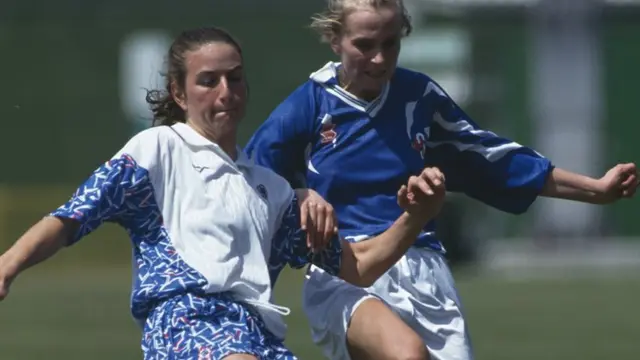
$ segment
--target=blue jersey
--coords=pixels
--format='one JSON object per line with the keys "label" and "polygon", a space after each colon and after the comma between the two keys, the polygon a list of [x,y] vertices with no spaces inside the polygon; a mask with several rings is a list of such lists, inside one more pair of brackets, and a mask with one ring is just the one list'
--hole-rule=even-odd
{"label": "blue jersey", "polygon": [[[482,129],[472,121],[435,81],[426,75],[401,68],[397,69],[392,79],[375,100],[368,102],[354,96],[339,86],[336,76],[339,64],[328,63],[277,107],[250,140],[244,151],[258,164],[271,168],[285,178],[294,186],[306,186],[315,190],[334,206],[340,223],[341,234],[349,240],[375,235],[385,231],[404,212],[397,203],[396,194],[401,185],[405,184],[410,176],[419,174],[426,166],[437,166],[445,173],[447,190],[464,193],[500,210],[517,214],[526,211],[539,194],[552,167],[550,161],[531,149]],[[434,235],[435,223],[430,222],[415,244],[442,251],[443,247]]]}

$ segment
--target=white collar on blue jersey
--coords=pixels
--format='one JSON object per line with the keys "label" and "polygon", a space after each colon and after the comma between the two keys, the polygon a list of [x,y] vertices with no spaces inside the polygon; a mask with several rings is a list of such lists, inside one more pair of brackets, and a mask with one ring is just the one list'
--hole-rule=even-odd
{"label": "white collar on blue jersey", "polygon": [[196,147],[206,147],[213,150],[214,152],[226,162],[233,166],[244,167],[251,167],[253,163],[246,155],[238,145],[237,150],[237,160],[233,161],[225,151],[217,144],[204,137],[187,124],[181,122],[177,122],[170,127],[189,145]]}
{"label": "white collar on blue jersey", "polygon": [[369,113],[371,116],[375,116],[383,106],[388,96],[390,85],[386,83],[381,93],[377,98],[370,102],[361,99],[346,90],[340,86],[337,78],[338,70],[341,65],[339,62],[329,62],[324,66],[311,74],[310,79],[320,84],[325,88],[327,92],[337,97],[349,105],[358,110]]}

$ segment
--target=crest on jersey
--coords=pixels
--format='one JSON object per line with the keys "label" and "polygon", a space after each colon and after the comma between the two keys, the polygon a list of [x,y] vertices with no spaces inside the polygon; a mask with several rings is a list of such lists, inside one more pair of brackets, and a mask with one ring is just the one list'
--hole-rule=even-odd
{"label": "crest on jersey", "polygon": [[414,136],[412,142],[412,148],[420,153],[421,156],[424,160],[426,149],[426,144],[427,138],[429,134],[429,129],[425,127],[424,132],[417,132]]}
{"label": "crest on jersey", "polygon": [[268,200],[268,195],[266,187],[262,184],[259,184],[256,189],[258,193],[264,200]]}
{"label": "crest on jersey", "polygon": [[415,124],[414,118],[414,114],[417,103],[417,101],[407,103],[406,108],[407,134],[411,142],[411,147],[415,150],[419,152],[421,157],[424,159],[426,151],[427,139],[429,138],[430,130],[429,125],[421,129],[419,124]]}
{"label": "crest on jersey", "polygon": [[335,144],[337,137],[337,133],[335,130],[336,125],[332,123],[332,115],[326,114],[323,118],[321,122],[321,133],[320,131],[321,139],[321,144],[325,145],[331,143]]}

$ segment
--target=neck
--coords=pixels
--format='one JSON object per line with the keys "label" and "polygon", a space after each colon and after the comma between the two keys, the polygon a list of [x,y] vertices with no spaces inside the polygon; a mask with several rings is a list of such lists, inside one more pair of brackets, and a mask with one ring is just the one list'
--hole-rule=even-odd
{"label": "neck", "polygon": [[339,85],[345,90],[359,98],[367,101],[371,101],[378,97],[380,93],[380,90],[373,91],[371,90],[366,90],[358,87],[354,81],[348,77],[344,70],[344,67],[341,67],[337,75]]}
{"label": "neck", "polygon": [[219,146],[233,161],[236,161],[238,156],[237,152],[237,148],[235,138],[235,134],[226,134],[223,136],[216,134],[216,132],[200,127],[190,121],[187,121],[187,124],[202,136]]}

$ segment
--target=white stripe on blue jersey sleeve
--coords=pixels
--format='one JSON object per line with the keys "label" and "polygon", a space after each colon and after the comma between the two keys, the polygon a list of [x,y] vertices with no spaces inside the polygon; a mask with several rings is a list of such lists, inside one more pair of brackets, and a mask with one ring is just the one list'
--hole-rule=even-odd
{"label": "white stripe on blue jersey sleeve", "polygon": [[426,147],[425,158],[428,166],[437,166],[445,173],[448,190],[462,192],[500,210],[518,214],[526,211],[540,193],[553,166],[550,161],[534,150],[480,128],[435,82],[430,81],[426,87],[423,100],[430,104],[435,110]]}

